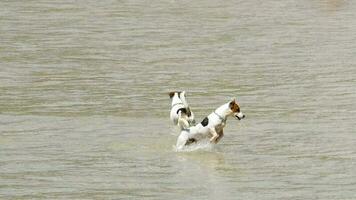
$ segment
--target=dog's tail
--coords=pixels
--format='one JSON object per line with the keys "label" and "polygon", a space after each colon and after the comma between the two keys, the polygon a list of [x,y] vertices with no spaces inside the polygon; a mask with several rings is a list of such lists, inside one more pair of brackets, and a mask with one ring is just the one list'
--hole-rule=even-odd
{"label": "dog's tail", "polygon": [[185,95],[186,97],[186,92],[184,91],[182,91],[180,95],[180,99],[181,99],[183,104],[184,104],[187,109],[189,106],[186,100]]}

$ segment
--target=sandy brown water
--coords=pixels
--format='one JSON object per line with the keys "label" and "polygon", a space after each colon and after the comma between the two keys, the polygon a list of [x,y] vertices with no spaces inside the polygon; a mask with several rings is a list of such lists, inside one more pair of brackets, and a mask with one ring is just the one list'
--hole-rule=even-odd
{"label": "sandy brown water", "polygon": [[[356,4],[351,1],[336,0],[268,1],[180,1],[170,0],[136,1],[75,1],[69,0],[58,2],[41,0],[37,1],[0,1],[0,199],[272,199],[356,199],[356,63]],[[178,134],[169,120],[170,101],[167,93],[172,90],[185,90],[198,122],[220,105],[236,96],[247,119],[240,121],[229,118],[223,140],[213,148],[183,153],[176,153],[173,148]]]}

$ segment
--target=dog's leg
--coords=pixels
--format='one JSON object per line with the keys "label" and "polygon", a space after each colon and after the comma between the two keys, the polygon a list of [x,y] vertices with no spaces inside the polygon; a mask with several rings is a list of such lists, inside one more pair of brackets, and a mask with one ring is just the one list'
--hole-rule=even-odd
{"label": "dog's leg", "polygon": [[214,127],[212,128],[210,128],[210,133],[211,131],[212,137],[210,139],[211,144],[212,142],[217,143],[216,139],[219,137],[219,136]]}
{"label": "dog's leg", "polygon": [[183,117],[181,112],[179,112],[178,117],[179,117],[178,120],[178,125],[182,131],[182,129],[187,129],[189,128],[189,124],[186,118]]}
{"label": "dog's leg", "polygon": [[182,150],[186,144],[189,138],[188,136],[188,132],[186,131],[181,131],[181,133],[178,138],[177,141],[176,146],[177,150]]}
{"label": "dog's leg", "polygon": [[218,131],[218,138],[216,139],[216,143],[218,143],[223,136],[224,134],[222,129],[219,133]]}
{"label": "dog's leg", "polygon": [[190,126],[192,126],[196,125],[195,117],[193,112],[190,111],[191,115],[188,120],[189,120],[190,124],[189,122]]}
{"label": "dog's leg", "polygon": [[178,121],[178,125],[182,131],[182,129],[188,129],[189,128],[189,124],[187,120],[185,119],[179,118]]}

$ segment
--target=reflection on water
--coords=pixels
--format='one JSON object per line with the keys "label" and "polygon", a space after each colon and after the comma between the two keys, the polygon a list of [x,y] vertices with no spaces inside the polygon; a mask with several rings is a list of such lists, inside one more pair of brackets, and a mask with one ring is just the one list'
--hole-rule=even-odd
{"label": "reflection on water", "polygon": [[338,10],[342,8],[347,2],[348,1],[342,0],[327,0],[329,1],[325,1],[326,6],[328,9],[329,10]]}
{"label": "reflection on water", "polygon": [[[355,130],[356,42],[356,4],[341,0],[293,1],[200,1],[71,1],[53,2],[41,1],[0,1],[0,199],[219,199],[312,199],[353,199],[355,182]],[[169,90],[187,90],[189,100],[198,121],[235,96],[247,118],[240,122],[229,118],[222,141],[210,149],[179,153],[173,149],[178,133],[169,120]]]}

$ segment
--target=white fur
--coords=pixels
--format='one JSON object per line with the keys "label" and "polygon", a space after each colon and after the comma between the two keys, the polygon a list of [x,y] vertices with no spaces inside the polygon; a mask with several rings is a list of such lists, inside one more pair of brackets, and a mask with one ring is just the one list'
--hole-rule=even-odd
{"label": "white fur", "polygon": [[170,118],[172,122],[180,128],[180,130],[186,129],[190,127],[189,126],[195,123],[194,116],[193,112],[190,110],[191,114],[191,116],[189,117],[185,114],[181,112],[179,112],[177,113],[178,110],[182,108],[190,109],[189,106],[185,98],[185,91],[183,91],[179,96],[177,92],[174,95],[172,99],[171,109],[170,114]]}
{"label": "white fur", "polygon": [[190,128],[189,127],[188,116],[180,111],[178,113],[178,122],[177,124],[180,129],[181,130]]}
{"label": "white fur", "polygon": [[191,111],[191,116],[188,117],[188,121],[190,125],[195,125],[195,119],[194,114],[191,110],[186,100],[186,92],[184,91],[182,91],[181,95],[180,93],[180,98],[185,107],[185,108],[189,109],[190,113]]}
{"label": "white fur", "polygon": [[218,108],[208,116],[209,122],[206,126],[204,126],[200,123],[195,126],[191,126],[188,130],[182,130],[177,140],[176,146],[177,150],[182,150],[185,146],[189,139],[194,139],[198,141],[204,138],[210,138],[210,142],[216,143],[222,138],[223,134],[223,128],[225,127],[226,123],[226,119],[227,117],[232,115],[239,116],[240,119],[244,118],[244,116],[241,112],[237,113],[235,113],[231,110],[229,106],[230,102],[228,102]]}

